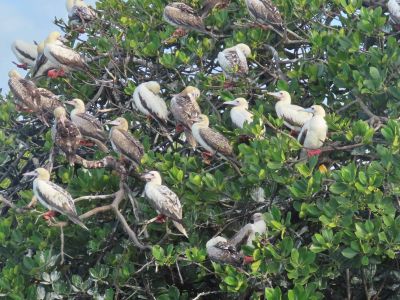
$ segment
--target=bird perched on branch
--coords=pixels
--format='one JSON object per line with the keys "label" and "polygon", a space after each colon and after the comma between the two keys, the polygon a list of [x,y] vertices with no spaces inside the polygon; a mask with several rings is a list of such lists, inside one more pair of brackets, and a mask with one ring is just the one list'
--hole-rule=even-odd
{"label": "bird perched on branch", "polygon": [[48,60],[48,59],[44,54],[44,48],[47,41],[47,39],[38,44],[37,47],[37,53],[38,53],[33,67],[30,72],[32,78],[38,78],[42,76],[47,76],[49,71],[52,70],[59,68],[57,67],[59,66],[55,64]]}
{"label": "bird perched on branch", "polygon": [[12,43],[11,48],[12,52],[13,52],[17,59],[19,63],[13,63],[19,68],[21,68],[25,70],[34,66],[36,57],[37,57],[37,47],[35,44],[26,42],[22,40],[16,40]]}
{"label": "bird perched on branch", "polygon": [[165,21],[173,26],[178,27],[178,29],[174,32],[173,36],[179,37],[186,35],[186,30],[192,30],[204,33],[214,37],[212,33],[207,30],[204,23],[203,18],[196,13],[193,8],[186,4],[178,2],[174,2],[167,5],[164,9],[163,17]]}
{"label": "bird perched on branch", "polygon": [[198,88],[191,86],[187,86],[182,92],[173,96],[171,100],[171,106],[170,108],[173,116],[177,123],[177,127],[182,126],[186,137],[186,141],[194,148],[196,147],[197,143],[191,132],[191,127],[194,123],[193,119],[201,114],[201,110],[196,100],[200,97],[200,91]]}
{"label": "bird perched on branch", "polygon": [[79,70],[89,72],[89,67],[82,56],[77,52],[69,47],[66,46],[62,43],[68,41],[64,38],[63,38],[59,32],[52,32],[47,39],[45,44],[44,51],[44,55],[54,64],[60,69],[56,72],[53,72],[48,75],[55,78],[59,76],[64,76],[65,72],[69,72],[72,70]]}
{"label": "bird perched on branch", "polygon": [[22,78],[20,74],[16,70],[12,70],[8,73],[9,79],[8,83],[10,90],[14,96],[15,102],[19,110],[34,113],[38,111],[37,101],[39,100],[40,96],[39,92],[36,86],[32,81]]}
{"label": "bird perched on branch", "polygon": [[129,127],[128,122],[125,118],[120,117],[112,121],[105,124],[113,126],[110,132],[109,137],[113,148],[115,152],[119,153],[123,157],[125,157],[131,161],[136,165],[139,165],[144,154],[144,148],[140,141],[128,132]]}
{"label": "bird perched on branch", "polygon": [[258,23],[265,26],[272,26],[278,29],[283,29],[282,22],[282,18],[280,13],[278,9],[271,0],[245,0],[246,6],[249,13],[252,18]]}
{"label": "bird perched on branch", "polygon": [[108,148],[105,144],[107,143],[108,137],[107,133],[104,131],[103,126],[100,121],[96,120],[98,119],[86,113],[85,103],[80,99],[74,99],[65,103],[75,106],[74,107],[70,114],[71,120],[78,128],[83,137],[84,138],[92,141],[98,146],[100,150],[104,152],[108,152]]}
{"label": "bird perched on branch", "polygon": [[73,25],[78,25],[88,23],[96,19],[97,15],[95,11],[83,1],[81,0],[67,0],[66,3],[66,8],[68,12],[68,16],[70,24]]}
{"label": "bird perched on branch", "polygon": [[303,110],[312,113],[312,118],[305,123],[302,128],[299,134],[298,139],[299,143],[303,145],[303,148],[300,154],[300,158],[305,158],[306,154],[310,157],[315,155],[319,155],[322,151],[318,148],[321,148],[327,136],[328,126],[324,118],[326,114],[324,108],[319,105],[314,105],[309,108]]}
{"label": "bird perched on branch", "polygon": [[289,128],[294,132],[299,132],[305,123],[312,118],[312,113],[305,111],[303,107],[296,105],[291,104],[291,97],[289,93],[285,91],[281,91],[277,92],[272,92],[266,93],[272,96],[278,100],[275,105],[275,109],[278,117],[283,119],[285,125]]}
{"label": "bird perched on branch", "polygon": [[162,181],[160,173],[156,171],[151,171],[141,176],[147,182],[145,186],[144,194],[150,201],[150,203],[156,210],[160,215],[158,216],[158,220],[162,220],[166,217],[171,219],[175,227],[186,237],[188,237],[187,233],[185,229],[182,224],[182,207],[179,199],[177,195],[166,186],[162,185]]}
{"label": "bird perched on branch", "polygon": [[205,0],[203,3],[203,5],[199,12],[199,13],[203,19],[204,18],[210,14],[213,9],[221,9],[225,8],[230,5],[230,0]]}
{"label": "bird perched on branch", "polygon": [[164,100],[159,96],[161,87],[158,82],[154,81],[149,82],[141,83],[135,90],[132,97],[132,101],[135,109],[139,111],[149,117],[152,117],[157,120],[164,124],[167,122],[169,113],[167,106]]}
{"label": "bird perched on branch", "polygon": [[206,249],[208,256],[210,260],[218,263],[227,264],[239,267],[243,264],[244,260],[244,256],[236,250],[236,247],[231,244],[225,237],[218,236],[209,240],[206,244]]}
{"label": "bird perched on branch", "polygon": [[253,223],[249,223],[239,230],[231,240],[230,238],[230,243],[235,246],[245,244],[248,246],[253,246],[253,244],[252,244],[255,239],[257,234],[260,235],[266,232],[267,229],[265,220],[262,213],[256,213],[252,215],[252,219]]}
{"label": "bird perched on branch", "polygon": [[77,149],[78,149],[82,138],[81,134],[77,126],[67,118],[66,114],[66,110],[62,107],[57,107],[54,111],[55,120],[54,125],[52,129],[52,134],[53,140],[58,147],[64,152],[70,165],[74,165],[76,157],[75,157]]}
{"label": "bird perched on branch", "polygon": [[243,98],[236,98],[235,100],[229,101],[222,103],[225,105],[230,105],[234,106],[230,111],[230,115],[232,122],[235,126],[239,128],[243,128],[243,127],[246,122],[249,124],[253,122],[253,115],[252,113],[248,111],[249,106],[247,100]]}
{"label": "bird perched on branch", "polygon": [[397,0],[389,0],[387,3],[387,5],[389,13],[389,19],[396,29],[397,30],[399,30],[400,28],[400,2]]}
{"label": "bird perched on branch", "polygon": [[37,88],[37,90],[39,94],[39,98],[37,102],[37,105],[41,114],[43,114],[45,122],[44,122],[47,126],[48,124],[48,120],[53,114],[54,110],[58,107],[63,106],[62,102],[58,99],[60,98],[52,92],[44,88]]}
{"label": "bird perched on branch", "polygon": [[251,56],[251,50],[249,46],[245,44],[241,43],[229,48],[223,50],[223,51],[219,52],[217,58],[218,62],[222,69],[225,74],[231,79],[238,75],[238,76],[242,76],[248,73],[249,69],[247,61],[247,57]]}
{"label": "bird perched on branch", "polygon": [[38,168],[31,172],[25,173],[24,176],[32,176],[36,177],[33,183],[33,192],[35,196],[43,206],[50,210],[47,214],[44,214],[49,218],[54,216],[54,211],[62,214],[67,216],[72,222],[80,226],[86,230],[89,230],[80,219],[77,213],[74,202],[70,194],[65,190],[59,186],[50,181],[50,173],[46,169],[42,168]]}

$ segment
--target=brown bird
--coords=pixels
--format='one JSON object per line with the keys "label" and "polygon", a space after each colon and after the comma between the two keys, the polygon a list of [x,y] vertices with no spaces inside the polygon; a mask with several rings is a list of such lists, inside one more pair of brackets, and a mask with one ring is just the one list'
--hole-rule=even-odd
{"label": "brown bird", "polygon": [[213,9],[221,9],[225,8],[230,5],[230,0],[205,0],[202,7],[199,12],[202,18],[204,18],[210,14]]}
{"label": "brown bird", "polygon": [[122,156],[127,158],[131,161],[136,165],[139,165],[144,154],[144,148],[140,141],[139,141],[132,135],[128,131],[129,126],[127,121],[125,118],[119,117],[113,121],[106,123],[114,126],[111,130],[109,136],[114,151],[118,153]]}
{"label": "brown bird", "polygon": [[187,142],[194,148],[196,147],[197,143],[191,132],[191,128],[194,122],[192,118],[197,117],[201,114],[201,110],[197,102],[200,95],[200,91],[198,88],[191,86],[187,86],[180,94],[174,95],[171,101],[171,105],[170,109],[178,125],[182,125],[183,126]]}
{"label": "brown bird", "polygon": [[44,88],[37,88],[37,89],[39,93],[40,97],[37,103],[39,107],[40,110],[48,117],[49,114],[53,114],[54,110],[58,107],[63,105],[61,101],[60,102],[59,97],[52,92]]}
{"label": "brown bird", "polygon": [[70,164],[70,165],[74,165],[76,152],[79,147],[82,138],[79,130],[77,126],[71,121],[67,118],[66,114],[66,110],[62,107],[57,107],[54,111],[55,121],[52,130],[52,134],[53,140],[58,147],[64,152]]}
{"label": "brown bird", "polygon": [[269,25],[283,30],[282,19],[281,15],[278,9],[271,0],[245,0],[246,5],[249,13],[252,18],[258,23],[262,25]]}
{"label": "brown bird", "polygon": [[9,75],[9,79],[8,83],[10,90],[14,96],[15,103],[18,109],[23,111],[36,112],[38,111],[37,101],[40,99],[40,95],[36,86],[32,81],[22,78],[20,74],[15,70],[11,70],[8,75]]}
{"label": "brown bird", "polygon": [[85,104],[81,99],[74,99],[65,103],[75,106],[74,107],[70,114],[71,120],[78,128],[80,132],[84,138],[92,141],[98,146],[101,151],[105,152],[109,152],[108,148],[105,144],[107,143],[108,137],[107,133],[104,131],[103,126],[95,117],[86,113]]}
{"label": "brown bird", "polygon": [[249,69],[247,61],[247,57],[251,56],[251,51],[250,47],[245,44],[241,43],[232,47],[224,49],[224,50],[218,53],[217,59],[223,71],[228,77],[233,78],[235,75],[242,76],[246,75],[248,73]]}

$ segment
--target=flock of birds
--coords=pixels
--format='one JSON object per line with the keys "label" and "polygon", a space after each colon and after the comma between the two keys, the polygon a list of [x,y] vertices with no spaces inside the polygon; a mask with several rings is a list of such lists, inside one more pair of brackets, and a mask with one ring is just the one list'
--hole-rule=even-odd
{"label": "flock of birds", "polygon": [[[145,152],[142,143],[130,132],[128,121],[121,116],[105,124],[112,126],[109,132],[105,131],[102,123],[96,118],[88,113],[82,100],[73,99],[64,103],[73,106],[69,118],[63,102],[53,92],[36,86],[35,81],[44,76],[52,78],[63,76],[75,70],[89,72],[89,67],[84,57],[73,49],[65,45],[66,39],[57,32],[52,32],[44,41],[36,45],[17,40],[12,45],[12,49],[18,61],[17,66],[30,71],[25,79],[15,70],[9,71],[9,85],[18,110],[33,114],[44,124],[48,126],[53,116],[52,137],[55,144],[65,155],[71,165],[75,163],[77,150],[82,144],[86,145],[95,144],[101,152],[110,152],[106,143],[110,142],[113,150],[126,160],[130,161],[135,167],[139,165]],[[177,134],[181,132],[185,135],[185,140],[193,149],[200,145],[208,156],[220,155],[224,158],[234,158],[233,149],[228,139],[210,126],[208,117],[203,114],[197,100],[200,96],[200,89],[189,85],[178,94],[172,96],[169,108],[160,94],[160,83],[153,81],[140,83],[134,92],[131,101],[133,108],[151,119],[155,119],[160,126],[168,121],[171,113],[175,121]],[[298,140],[303,146],[300,157],[318,155],[327,135],[328,128],[323,107],[318,104],[305,108],[292,104],[290,94],[285,91],[267,93],[277,99],[275,107],[277,115],[292,132],[298,134]],[[45,168],[39,168],[24,175],[34,176],[33,191],[36,199],[50,210],[46,215],[49,220],[56,212],[66,215],[70,220],[85,229],[88,229],[79,218],[71,195],[63,188],[50,181],[51,174]],[[256,213],[253,217],[253,223],[247,224],[229,241],[220,235],[208,241],[206,246],[208,254],[212,260],[240,266],[247,259],[237,250],[237,246],[245,242],[251,246],[256,235],[266,232],[266,225],[261,213]],[[146,182],[144,194],[159,214],[158,220],[162,220],[166,217],[171,219],[174,225],[183,235],[188,236],[182,222],[182,206],[177,195],[162,183],[160,172],[150,171],[141,176]],[[174,2],[165,7],[163,16],[165,21],[178,28],[174,35],[182,35],[187,30],[194,30],[214,36],[204,25],[204,18],[214,9],[220,9],[229,5],[229,0],[206,0],[202,9],[198,11],[183,3]],[[233,79],[247,74],[249,70],[247,58],[251,56],[251,48],[245,44],[239,44],[219,52],[217,59],[227,77]],[[282,18],[276,6],[269,0],[245,0],[249,15],[261,26],[273,26],[278,30],[283,28]],[[81,0],[67,0],[67,7],[70,24],[74,26],[84,26],[98,18],[98,13]],[[236,127],[241,128],[253,122],[253,115],[249,110],[249,105],[246,99],[238,98],[224,103],[233,107],[230,111],[230,118]],[[400,21],[400,6],[396,0],[389,0],[389,11],[396,4],[397,17]]]}

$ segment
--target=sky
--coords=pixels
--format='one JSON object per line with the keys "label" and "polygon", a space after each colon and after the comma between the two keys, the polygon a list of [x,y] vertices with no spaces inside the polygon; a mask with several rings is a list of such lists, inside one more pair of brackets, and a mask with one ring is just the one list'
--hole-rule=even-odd
{"label": "sky", "polygon": [[[15,69],[15,65],[11,62],[16,60],[10,48],[12,42],[16,39],[21,39],[31,43],[34,40],[39,42],[45,39],[50,32],[59,29],[53,23],[54,17],[62,18],[67,21],[67,14],[65,6],[65,0],[0,0],[0,64],[0,87],[3,91],[3,93],[8,91],[8,73],[10,69]],[[95,0],[85,0],[86,3],[95,6]],[[21,69],[17,70],[23,75],[25,75],[25,71]]]}

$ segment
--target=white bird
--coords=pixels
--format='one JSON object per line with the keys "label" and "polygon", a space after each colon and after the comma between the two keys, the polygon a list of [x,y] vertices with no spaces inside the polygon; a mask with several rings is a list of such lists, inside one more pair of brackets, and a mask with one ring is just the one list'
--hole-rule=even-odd
{"label": "white bird", "polygon": [[37,47],[35,44],[26,42],[22,40],[16,40],[12,43],[11,48],[12,52],[13,52],[20,64],[16,64],[17,66],[18,67],[26,70],[34,66],[34,62],[37,56]]}
{"label": "white bird", "polygon": [[324,108],[319,105],[314,105],[304,111],[312,113],[313,117],[308,121],[304,124],[299,134],[298,139],[299,143],[303,145],[303,148],[300,157],[304,159],[306,152],[309,157],[315,155],[321,154],[320,146],[321,148],[327,136],[328,126],[324,118],[326,114]]}
{"label": "white bird", "polygon": [[275,103],[275,109],[278,117],[283,119],[286,126],[295,132],[299,132],[305,123],[312,118],[312,113],[305,111],[303,107],[296,105],[291,104],[291,97],[289,93],[285,91],[281,91],[277,92],[272,92],[266,93],[274,97],[279,100]]}
{"label": "white bird", "polygon": [[229,48],[225,49],[218,53],[217,59],[220,65],[224,72],[227,76],[232,77],[235,75],[240,75],[242,76],[247,74],[249,70],[247,62],[247,57],[251,56],[251,50],[249,46],[245,44],[241,43]]}
{"label": "white bird", "polygon": [[209,240],[206,244],[206,249],[208,256],[210,260],[215,262],[224,264],[228,264],[239,267],[243,264],[244,256],[236,250],[234,246],[228,242],[226,238],[218,236]]}
{"label": "white bird", "polygon": [[267,229],[265,220],[264,219],[263,214],[259,213],[255,213],[254,215],[253,213],[252,219],[253,223],[249,223],[247,224],[236,233],[234,237],[230,240],[230,243],[236,247],[237,246],[245,243],[248,246],[253,246],[253,241],[255,240],[256,236],[256,235],[260,235],[265,233]]}
{"label": "white bird", "polygon": [[75,25],[79,25],[83,23],[84,24],[92,21],[96,19],[97,15],[95,11],[83,1],[81,0],[67,0],[66,3],[66,7],[70,24]]}
{"label": "white bird", "polygon": [[162,180],[159,172],[155,171],[151,171],[141,176],[147,182],[145,186],[144,195],[149,199],[151,204],[161,216],[157,218],[161,220],[165,217],[171,218],[174,225],[185,237],[188,237],[187,233],[185,229],[182,224],[182,207],[179,199],[177,195],[166,186],[162,184]]}
{"label": "white bird", "polygon": [[30,72],[31,72],[31,76],[32,78],[36,78],[44,76],[47,76],[49,71],[52,70],[59,68],[57,67],[59,66],[55,64],[48,60],[48,59],[44,54],[44,50],[46,42],[47,44],[47,39],[38,44],[37,47],[37,53],[38,53],[33,67]]}
{"label": "white bird", "polygon": [[[59,186],[50,181],[50,173],[46,169],[42,168],[38,168],[31,172],[25,173],[24,176],[35,176],[36,178],[33,182],[33,192],[35,196],[41,204],[51,211],[55,211],[65,215],[73,222],[78,225],[87,230],[89,230],[80,219],[77,213],[74,202],[70,194],[65,190]],[[50,216],[55,214],[47,214]]]}
{"label": "white bird", "polygon": [[398,26],[400,23],[400,1],[398,0],[390,0],[387,2],[388,12],[389,10],[390,21],[394,24]]}
{"label": "white bird", "polygon": [[249,106],[247,100],[243,98],[236,98],[235,100],[229,101],[222,103],[225,105],[230,105],[234,106],[230,111],[230,115],[232,123],[237,127],[239,128],[243,128],[243,127],[246,122],[249,124],[253,122],[253,115],[252,113],[248,111]]}
{"label": "white bird", "polygon": [[167,106],[164,100],[160,96],[160,84],[154,81],[151,81],[140,84],[135,90],[132,97],[134,108],[147,116],[150,116],[161,122],[165,124],[167,122],[169,113]]}

